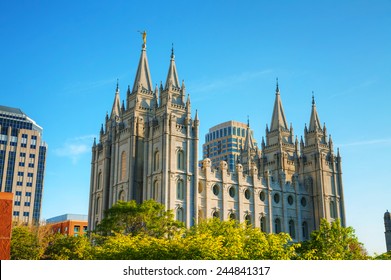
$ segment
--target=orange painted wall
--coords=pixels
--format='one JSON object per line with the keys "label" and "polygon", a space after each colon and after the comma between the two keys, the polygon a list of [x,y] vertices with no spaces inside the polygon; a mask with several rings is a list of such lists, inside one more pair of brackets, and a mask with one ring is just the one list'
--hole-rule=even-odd
{"label": "orange painted wall", "polygon": [[11,242],[12,222],[12,215],[13,197],[13,193],[4,192],[0,192],[0,260],[10,260],[10,246]]}

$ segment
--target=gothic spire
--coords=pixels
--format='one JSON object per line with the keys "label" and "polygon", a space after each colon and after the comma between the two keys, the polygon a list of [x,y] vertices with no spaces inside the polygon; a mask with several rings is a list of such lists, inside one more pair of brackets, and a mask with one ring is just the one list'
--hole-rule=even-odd
{"label": "gothic spire", "polygon": [[153,91],[152,84],[148,61],[146,51],[146,46],[145,42],[142,46],[142,48],[139,62],[134,83],[132,92],[136,92],[139,86],[140,86],[145,90],[152,92]]}
{"label": "gothic spire", "polygon": [[175,61],[174,48],[172,47],[171,53],[171,57],[170,64],[169,68],[165,85],[165,89],[167,89],[169,84],[170,84],[171,82],[174,87],[179,89],[180,87]]}
{"label": "gothic spire", "polygon": [[117,78],[117,83],[115,96],[111,112],[110,118],[120,117],[121,108],[120,95],[118,79]]}
{"label": "gothic spire", "polygon": [[312,108],[310,120],[309,125],[309,129],[307,129],[311,132],[312,131],[321,131],[322,129],[322,127],[321,127],[318,115],[316,108],[314,96],[314,94],[312,91]]}
{"label": "gothic spire", "polygon": [[281,128],[285,130],[288,130],[287,122],[285,116],[280,96],[280,92],[278,83],[278,79],[277,78],[276,90],[276,94],[273,112],[271,123],[270,131],[278,130]]}

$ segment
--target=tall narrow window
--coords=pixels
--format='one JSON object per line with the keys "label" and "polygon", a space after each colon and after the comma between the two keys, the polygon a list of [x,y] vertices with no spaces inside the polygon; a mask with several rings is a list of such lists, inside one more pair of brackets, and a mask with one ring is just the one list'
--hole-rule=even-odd
{"label": "tall narrow window", "polygon": [[295,225],[293,220],[290,220],[289,223],[289,233],[292,239],[295,239],[296,238],[295,229]]}
{"label": "tall narrow window", "polygon": [[118,198],[118,200],[125,201],[125,193],[122,189],[119,193]]}
{"label": "tall narrow window", "polygon": [[336,214],[335,203],[334,201],[330,201],[330,217],[332,218],[336,218]]}
{"label": "tall narrow window", "polygon": [[154,171],[158,171],[159,169],[159,164],[160,156],[159,151],[156,151],[154,154],[154,164],[153,169]]}
{"label": "tall narrow window", "polygon": [[250,214],[246,214],[245,219],[247,225],[251,225],[251,215]]}
{"label": "tall narrow window", "polygon": [[261,217],[260,222],[260,228],[262,232],[266,232],[266,217]]}
{"label": "tall narrow window", "polygon": [[184,185],[182,180],[178,180],[177,185],[177,199],[179,200],[183,200],[184,198]]}
{"label": "tall narrow window", "polygon": [[153,199],[157,201],[158,199],[158,188],[159,184],[158,181],[155,181],[153,185],[152,196]]}
{"label": "tall narrow window", "polygon": [[177,220],[181,222],[184,222],[184,218],[183,207],[182,209],[181,207],[177,209]]}
{"label": "tall narrow window", "polygon": [[99,172],[97,180],[97,190],[100,190],[102,186],[102,172]]}
{"label": "tall narrow window", "polygon": [[179,150],[177,154],[177,169],[182,170],[184,169],[184,155],[183,150]]}
{"label": "tall narrow window", "polygon": [[124,150],[121,155],[121,165],[120,180],[123,181],[125,180],[126,176],[126,153]]}
{"label": "tall narrow window", "polygon": [[281,232],[281,222],[279,218],[276,218],[275,221],[275,233],[277,234]]}
{"label": "tall narrow window", "polygon": [[307,240],[309,236],[308,235],[308,225],[306,221],[305,220],[302,224],[302,231],[303,239],[306,240]]}
{"label": "tall narrow window", "polygon": [[97,197],[96,201],[95,210],[95,214],[98,215],[99,215],[100,209],[100,197]]}

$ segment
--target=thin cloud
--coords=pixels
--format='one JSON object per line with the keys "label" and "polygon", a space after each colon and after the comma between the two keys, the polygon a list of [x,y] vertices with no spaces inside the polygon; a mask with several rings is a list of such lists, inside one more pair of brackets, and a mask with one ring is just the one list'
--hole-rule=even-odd
{"label": "thin cloud", "polygon": [[229,76],[218,79],[212,80],[200,85],[193,87],[192,90],[193,94],[195,92],[199,93],[202,92],[211,92],[219,90],[223,90],[226,88],[232,87],[232,86],[245,82],[258,78],[264,75],[272,72],[272,70],[268,69],[269,70],[265,70],[254,72],[245,72],[234,75]]}
{"label": "thin cloud", "polygon": [[341,147],[349,147],[360,146],[379,145],[391,145],[391,138],[387,138],[383,139],[373,139],[361,141],[354,142],[342,144],[338,145]]}
{"label": "thin cloud", "polygon": [[54,152],[57,156],[71,159],[71,160],[73,164],[77,164],[77,163],[81,156],[82,156],[87,153],[90,153],[91,149],[92,142],[95,135],[86,135],[84,136],[77,137],[70,139],[66,140],[66,141],[61,147],[54,149]]}

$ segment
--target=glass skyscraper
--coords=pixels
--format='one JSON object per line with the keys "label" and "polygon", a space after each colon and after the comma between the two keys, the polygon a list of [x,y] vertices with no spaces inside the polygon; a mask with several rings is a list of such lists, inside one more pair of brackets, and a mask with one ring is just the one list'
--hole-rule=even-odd
{"label": "glass skyscraper", "polygon": [[18,223],[29,224],[34,224],[39,222],[40,218],[42,199],[47,146],[42,140],[42,128],[18,108],[13,108],[4,106],[0,106],[0,192],[11,192],[14,194],[13,209],[13,221]]}

